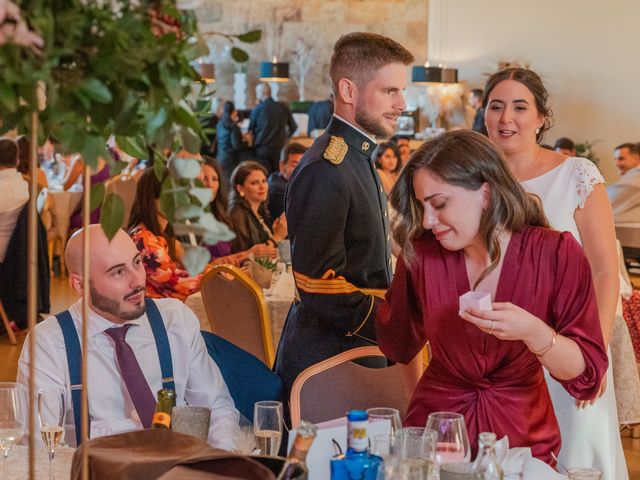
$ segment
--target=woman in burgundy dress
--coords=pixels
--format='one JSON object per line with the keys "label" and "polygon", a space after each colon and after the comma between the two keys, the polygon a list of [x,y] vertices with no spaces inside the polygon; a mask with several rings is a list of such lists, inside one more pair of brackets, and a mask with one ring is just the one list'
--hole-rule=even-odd
{"label": "woman in burgundy dress", "polygon": [[[560,450],[560,434],[542,371],[544,365],[571,395],[581,400],[595,397],[607,364],[589,266],[585,256],[571,234],[549,230],[539,201],[527,195],[506,169],[501,155],[485,137],[470,130],[447,133],[424,144],[412,157],[391,194],[391,202],[397,213],[393,227],[394,237],[402,249],[394,279],[376,319],[379,346],[390,359],[404,363],[411,361],[428,340],[432,350],[432,359],[412,397],[404,423],[423,427],[430,412],[453,411],[464,415],[474,455],[479,432],[492,431],[500,437],[507,435],[511,447],[530,446],[534,456],[552,464],[551,454]],[[491,293],[493,311],[470,309],[459,313],[459,297],[470,290]]]}

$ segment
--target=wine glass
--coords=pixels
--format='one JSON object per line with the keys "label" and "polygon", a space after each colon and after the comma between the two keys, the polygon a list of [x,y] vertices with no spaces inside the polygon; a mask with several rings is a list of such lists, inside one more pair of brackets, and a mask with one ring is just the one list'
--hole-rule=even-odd
{"label": "wine glass", "polygon": [[28,405],[26,388],[21,384],[13,382],[2,382],[0,385],[0,450],[3,456],[3,467],[2,465],[3,478],[7,478],[6,468],[7,458],[10,450],[15,444],[21,440],[27,428],[28,416]]}
{"label": "wine glass", "polygon": [[64,422],[66,409],[65,404],[65,392],[62,388],[55,388],[42,389],[38,391],[38,416],[42,438],[48,450],[49,458],[49,479],[52,480],[55,478],[52,468],[52,464],[55,454],[55,450],[63,438],[64,434]]}
{"label": "wine glass", "polygon": [[283,420],[283,406],[281,402],[277,401],[260,401],[255,403],[254,410],[254,433],[257,447],[263,455],[277,456],[280,446],[282,436]]}
{"label": "wine glass", "polygon": [[464,418],[461,414],[449,412],[434,412],[429,415],[426,425],[426,429],[435,431],[437,438],[435,453],[436,468],[445,463],[469,461],[470,457],[470,446]]}
{"label": "wine glass", "polygon": [[388,421],[390,424],[390,435],[395,435],[402,430],[402,423],[399,411],[393,408],[370,408],[366,410],[368,414],[369,423],[372,423],[382,421]]}

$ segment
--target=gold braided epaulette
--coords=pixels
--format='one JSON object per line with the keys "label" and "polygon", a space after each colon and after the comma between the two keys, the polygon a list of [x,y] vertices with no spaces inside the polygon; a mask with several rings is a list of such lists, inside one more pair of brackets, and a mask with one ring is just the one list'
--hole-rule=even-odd
{"label": "gold braided epaulette", "polygon": [[331,136],[330,141],[324,152],[323,157],[330,162],[335,165],[340,164],[344,159],[348,150],[348,145],[342,137],[335,136]]}

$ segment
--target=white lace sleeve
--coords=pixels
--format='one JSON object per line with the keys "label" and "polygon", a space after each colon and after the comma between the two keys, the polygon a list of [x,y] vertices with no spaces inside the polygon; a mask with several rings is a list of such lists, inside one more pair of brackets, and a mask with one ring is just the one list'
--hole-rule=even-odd
{"label": "white lace sleeve", "polygon": [[577,196],[578,196],[578,208],[583,208],[587,199],[597,184],[602,183],[606,183],[597,166],[592,162],[584,158],[575,158],[574,172],[574,178]]}

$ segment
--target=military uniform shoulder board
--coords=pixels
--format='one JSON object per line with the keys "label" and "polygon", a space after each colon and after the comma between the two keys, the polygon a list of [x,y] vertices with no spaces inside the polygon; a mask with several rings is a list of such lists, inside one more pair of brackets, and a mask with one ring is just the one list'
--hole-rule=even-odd
{"label": "military uniform shoulder board", "polygon": [[343,161],[346,154],[348,150],[348,145],[342,137],[335,136],[331,136],[330,141],[324,152],[323,157],[330,162],[335,165],[339,164]]}

